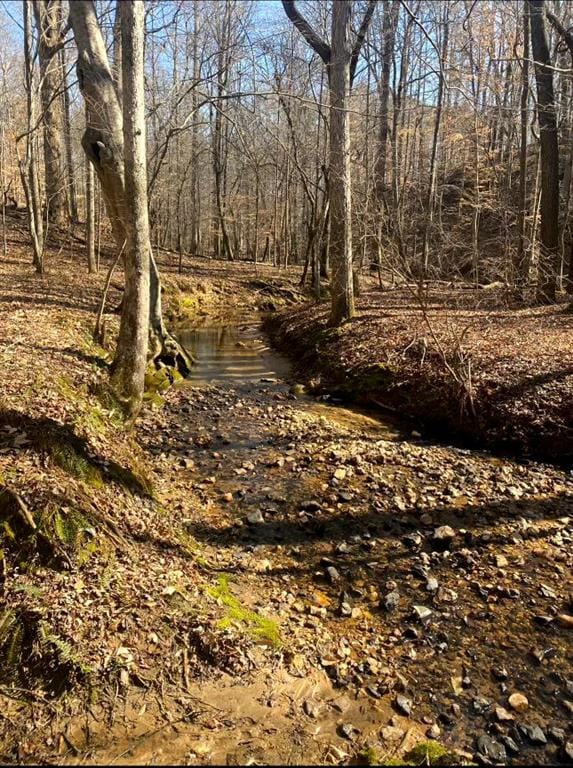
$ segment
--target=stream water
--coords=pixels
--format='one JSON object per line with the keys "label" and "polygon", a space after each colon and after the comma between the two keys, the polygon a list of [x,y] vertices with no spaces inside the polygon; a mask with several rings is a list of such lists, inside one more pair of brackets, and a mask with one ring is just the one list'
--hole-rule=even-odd
{"label": "stream water", "polygon": [[198,362],[192,368],[189,380],[196,385],[203,385],[226,382],[234,384],[254,383],[264,379],[286,378],[290,371],[290,364],[286,359],[271,349],[262,331],[261,324],[257,318],[237,324],[230,324],[222,326],[207,326],[184,330],[179,333],[181,343],[192,352]]}

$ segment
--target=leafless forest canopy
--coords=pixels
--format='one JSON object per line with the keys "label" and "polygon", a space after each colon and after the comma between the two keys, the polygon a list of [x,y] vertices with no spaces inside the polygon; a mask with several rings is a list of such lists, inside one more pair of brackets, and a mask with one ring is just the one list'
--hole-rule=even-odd
{"label": "leafless forest canopy", "polygon": [[[351,230],[354,273],[377,268],[384,282],[422,276],[537,288],[539,300],[553,300],[556,289],[567,288],[571,248],[570,197],[573,136],[571,4],[561,1],[533,2],[382,0],[376,3],[359,54],[345,110],[349,120],[349,156],[352,185]],[[145,74],[149,204],[152,244],[185,254],[303,265],[309,285],[329,276],[330,200],[334,184],[329,177],[329,68],[287,16],[282,3],[246,0],[155,1],[146,3]],[[28,9],[29,67],[24,68],[24,16],[21,3],[4,2],[0,10],[4,32],[0,60],[0,182],[5,206],[26,205],[21,172],[26,163],[43,161],[46,170],[35,173],[37,196],[48,204],[48,227],[90,219],[87,190],[93,182],[80,145],[86,117],[76,75],[76,42],[66,29],[67,5],[53,0]],[[330,40],[332,3],[300,0],[295,8],[324,42]],[[118,67],[118,22],[114,3],[97,1],[96,9],[112,66]],[[354,0],[349,36],[353,41],[370,3]],[[106,226],[102,201],[96,189],[96,241]],[[38,38],[38,24],[48,33]]]}

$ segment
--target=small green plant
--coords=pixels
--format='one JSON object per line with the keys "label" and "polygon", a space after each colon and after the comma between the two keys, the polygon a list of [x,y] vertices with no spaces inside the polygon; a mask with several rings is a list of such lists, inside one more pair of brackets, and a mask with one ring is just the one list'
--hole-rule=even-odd
{"label": "small green plant", "polygon": [[364,765],[377,766],[382,764],[381,759],[379,754],[375,748],[371,746],[366,746],[363,750],[359,752],[357,756],[357,760],[359,764]]}
{"label": "small green plant", "polygon": [[87,458],[81,455],[69,444],[52,445],[51,454],[54,462],[67,473],[84,481],[96,488],[103,488],[103,481],[101,473],[98,468],[91,464]]}
{"label": "small green plant", "polygon": [[5,667],[6,671],[18,664],[21,655],[24,632],[24,627],[15,612],[11,609],[7,609],[2,613],[0,613],[0,658],[3,662],[1,666]]}
{"label": "small green plant", "polygon": [[429,740],[418,743],[415,747],[405,754],[404,759],[407,765],[428,766],[439,766],[456,764],[459,761],[445,747],[436,741]]}
{"label": "small green plant", "polygon": [[267,643],[276,648],[281,645],[280,633],[276,622],[260,615],[255,611],[243,607],[240,602],[231,592],[229,586],[229,576],[222,573],[218,578],[217,585],[206,589],[208,594],[227,608],[227,615],[218,622],[218,626],[223,629],[235,624],[240,626],[256,639]]}
{"label": "small green plant", "polygon": [[51,631],[45,622],[40,622],[38,626],[38,635],[41,643],[55,653],[60,663],[70,665],[76,668],[83,674],[87,674],[92,671],[91,666],[83,662],[74,650],[70,642],[63,639]]}

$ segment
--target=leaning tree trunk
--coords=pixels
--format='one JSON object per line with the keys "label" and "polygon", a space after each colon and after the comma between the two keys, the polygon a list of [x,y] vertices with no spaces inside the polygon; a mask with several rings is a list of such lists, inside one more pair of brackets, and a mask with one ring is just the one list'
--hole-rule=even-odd
{"label": "leaning tree trunk", "polygon": [[63,17],[61,0],[34,0],[34,9],[39,41],[38,50],[41,78],[41,89],[42,115],[44,130],[44,156],[46,201],[49,219],[56,227],[65,228],[69,225],[69,211],[68,207],[64,117],[60,93],[63,82],[63,71],[58,53],[63,44]]}
{"label": "leaning tree trunk", "polygon": [[125,192],[130,204],[125,206],[126,247],[124,256],[125,272],[125,290],[122,314],[114,363],[113,380],[130,416],[139,412],[143,396],[145,371],[147,359],[150,293],[149,282],[150,260],[150,247],[147,193],[144,79],[144,4],[136,0],[122,0],[120,7],[122,42],[123,119],[123,132],[125,155]]}
{"label": "leaning tree trunk", "polygon": [[559,158],[557,125],[551,59],[544,16],[544,0],[528,0],[530,12],[530,29],[533,59],[534,57],[537,89],[537,106],[540,138],[541,160],[541,220],[540,229],[541,241],[537,299],[539,303],[552,303],[556,300],[557,278],[559,259]]}
{"label": "leaning tree trunk", "polygon": [[[118,250],[123,250],[126,239],[125,221],[127,208],[130,202],[126,195],[124,179],[124,151],[122,113],[119,101],[117,87],[111,71],[105,45],[92,0],[74,0],[70,5],[70,21],[78,51],[77,73],[79,86],[86,103],[89,115],[89,121],[82,139],[82,145],[97,174]],[[150,252],[151,267],[150,274],[150,325],[152,352],[154,356],[165,354],[178,359],[179,366],[185,373],[189,365],[189,358],[166,331],[161,312],[161,291],[158,269]]]}

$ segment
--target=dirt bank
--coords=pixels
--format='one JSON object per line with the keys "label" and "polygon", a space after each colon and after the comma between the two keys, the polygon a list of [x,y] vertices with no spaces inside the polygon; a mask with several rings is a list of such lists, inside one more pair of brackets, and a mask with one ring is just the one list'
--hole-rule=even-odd
{"label": "dirt bank", "polygon": [[357,317],[339,329],[327,328],[328,310],[326,304],[311,304],[270,316],[266,322],[274,344],[294,359],[298,370],[313,391],[327,393],[380,408],[383,413],[393,412],[411,420],[412,428],[445,440],[454,440],[470,446],[484,447],[525,458],[550,461],[570,469],[573,465],[573,314],[566,312],[566,305],[523,309],[509,308],[499,290],[452,290],[441,287],[428,293],[424,312],[410,291],[366,290],[359,299]]}

